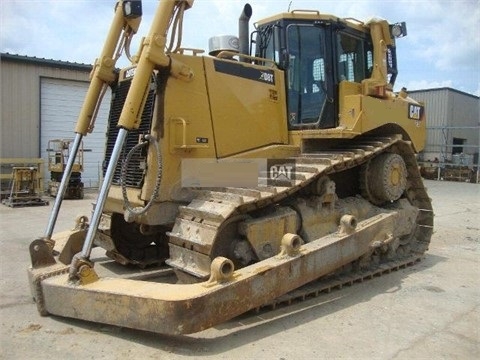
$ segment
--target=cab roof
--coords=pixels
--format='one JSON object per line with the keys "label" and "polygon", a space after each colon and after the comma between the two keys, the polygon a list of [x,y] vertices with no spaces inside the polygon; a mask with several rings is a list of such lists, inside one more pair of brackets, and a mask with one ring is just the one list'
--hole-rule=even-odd
{"label": "cab roof", "polygon": [[255,23],[256,27],[283,20],[320,21],[324,21],[337,22],[342,24],[349,28],[353,28],[360,31],[368,32],[369,28],[365,23],[359,20],[352,18],[340,18],[336,16],[329,14],[323,14],[316,10],[293,10],[290,12],[277,14],[260,20]]}

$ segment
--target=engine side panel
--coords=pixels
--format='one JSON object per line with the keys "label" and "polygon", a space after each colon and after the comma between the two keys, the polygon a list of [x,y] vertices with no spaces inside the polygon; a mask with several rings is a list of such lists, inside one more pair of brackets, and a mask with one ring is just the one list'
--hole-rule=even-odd
{"label": "engine side panel", "polygon": [[227,60],[212,58],[205,58],[205,66],[212,117],[213,127],[216,139],[217,156],[221,158],[272,144],[288,144],[287,134],[285,85],[282,71],[275,69],[258,66]]}

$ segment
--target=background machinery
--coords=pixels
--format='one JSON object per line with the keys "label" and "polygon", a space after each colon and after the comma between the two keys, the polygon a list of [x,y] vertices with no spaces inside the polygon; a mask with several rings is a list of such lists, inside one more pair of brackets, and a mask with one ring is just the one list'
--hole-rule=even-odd
{"label": "background machinery", "polygon": [[[397,72],[395,40],[407,34],[405,23],[390,24],[381,18],[363,22],[305,10],[279,14],[258,22],[250,37],[248,23],[253,9],[247,4],[240,15],[238,43],[216,38],[210,57],[181,47],[183,12],[193,7],[193,0],[160,0],[151,27],[131,65],[118,71],[114,67],[121,49],[129,54],[128,45],[140,22],[141,1],[119,1],[102,53],[96,61],[91,76],[91,83],[75,129],[76,135],[58,194],[64,193],[82,137],[92,128],[93,116],[104,91],[110,86],[112,94],[105,158],[104,177],[90,222],[82,216],[73,231],[52,234],[62,198],[57,196],[45,234],[30,244],[32,266],[29,270],[30,284],[40,312],[169,334],[197,332],[275,300],[297,288],[296,294],[316,293],[332,286],[334,278],[351,282],[417,262],[427,250],[433,227],[433,211],[417,167],[415,153],[423,149],[425,134],[425,107],[409,97],[406,91],[393,92]],[[104,248],[111,259],[129,267],[110,275],[92,253],[94,247]]]}
{"label": "background machinery", "polygon": [[[69,139],[55,139],[50,141],[49,139],[47,153],[48,151],[48,168],[51,177],[48,186],[48,192],[50,196],[55,197],[57,196],[59,187],[69,158],[71,154],[73,140]],[[65,199],[83,199],[84,195],[84,185],[81,179],[81,175],[83,171],[83,145],[81,144],[79,150],[76,155],[69,181],[64,196]]]}
{"label": "background machinery", "polygon": [[9,193],[2,201],[3,204],[11,207],[38,206],[49,205],[49,202],[43,199],[42,194],[42,180],[39,176],[39,169],[35,166],[13,166],[12,170]]}

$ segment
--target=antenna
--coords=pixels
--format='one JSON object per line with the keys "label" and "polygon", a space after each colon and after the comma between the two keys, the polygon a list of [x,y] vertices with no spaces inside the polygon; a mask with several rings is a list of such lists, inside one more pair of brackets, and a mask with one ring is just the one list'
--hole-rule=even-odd
{"label": "antenna", "polygon": [[289,1],[291,2],[289,3],[287,12],[290,12],[290,9],[293,1]]}

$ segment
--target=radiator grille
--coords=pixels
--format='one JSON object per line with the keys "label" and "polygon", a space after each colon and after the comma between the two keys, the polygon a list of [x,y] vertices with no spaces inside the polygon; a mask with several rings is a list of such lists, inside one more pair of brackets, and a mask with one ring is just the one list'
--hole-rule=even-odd
{"label": "radiator grille", "polygon": [[[105,175],[113,150],[119,129],[117,125],[127,94],[131,84],[131,79],[119,83],[113,92],[108,123],[105,157],[103,164],[103,175]],[[134,146],[138,144],[139,136],[150,133],[155,100],[155,88],[153,85],[148,94],[147,100],[142,114],[140,127],[138,129],[129,131],[120,156],[120,159],[115,169],[112,184],[117,185],[121,185],[121,169],[123,160]],[[141,188],[143,185],[146,167],[146,148],[142,148],[134,153],[129,162],[127,172],[125,184],[130,187]]]}

